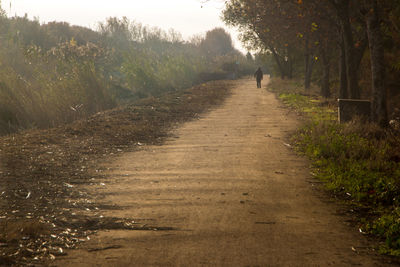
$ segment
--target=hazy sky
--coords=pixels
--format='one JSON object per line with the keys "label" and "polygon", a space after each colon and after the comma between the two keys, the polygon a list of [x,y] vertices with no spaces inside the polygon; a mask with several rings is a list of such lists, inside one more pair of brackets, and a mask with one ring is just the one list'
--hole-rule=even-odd
{"label": "hazy sky", "polygon": [[233,36],[236,48],[240,48],[240,44],[238,40],[237,42],[235,29],[228,29],[220,19],[220,14],[223,7],[223,1],[219,0],[213,0],[206,2],[202,0],[101,0],[1,0],[2,8],[11,16],[17,15],[22,17],[26,12],[29,18],[39,17],[40,22],[59,21],[65,21],[71,24],[95,28],[99,21],[105,21],[106,18],[112,16],[121,17],[125,16],[132,20],[139,22],[145,25],[156,26],[166,30],[172,28],[181,33],[185,39],[196,34],[203,33],[218,26],[226,28]]}

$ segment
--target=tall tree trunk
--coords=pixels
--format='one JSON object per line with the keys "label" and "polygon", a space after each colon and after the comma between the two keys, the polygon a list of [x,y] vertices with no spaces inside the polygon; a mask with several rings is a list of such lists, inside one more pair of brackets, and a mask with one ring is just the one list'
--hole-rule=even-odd
{"label": "tall tree trunk", "polygon": [[287,48],[287,58],[286,56],[287,62],[287,73],[288,79],[293,79],[293,72],[295,60],[295,58],[292,47],[290,46],[288,47]]}
{"label": "tall tree trunk", "polygon": [[372,85],[373,92],[372,111],[372,119],[382,126],[386,126],[388,121],[386,101],[385,73],[384,49],[383,38],[380,26],[380,11],[378,5],[377,0],[371,0],[367,2],[370,2],[372,4],[366,17],[367,28],[369,44],[371,56]]}
{"label": "tall tree trunk", "polygon": [[347,99],[348,97],[348,85],[347,78],[346,61],[345,50],[343,38],[341,38],[340,53],[340,63],[339,68],[340,74],[339,72],[340,77],[340,81],[339,98],[343,99]]}
{"label": "tall tree trunk", "polygon": [[287,71],[288,79],[292,79],[293,77],[293,61],[290,57],[287,62],[288,71],[287,69]]}
{"label": "tall tree trunk", "polygon": [[280,58],[278,54],[276,52],[275,48],[270,47],[270,49],[273,55],[277,65],[278,65],[279,70],[281,74],[281,78],[284,79],[285,77],[285,69],[280,60]]}
{"label": "tall tree trunk", "polygon": [[[323,66],[323,74],[321,84],[321,95],[326,98],[330,97],[330,59],[328,53],[328,44],[325,44],[323,48],[321,45],[321,57]],[[323,45],[322,43],[320,44]]]}
{"label": "tall tree trunk", "polygon": [[309,65],[308,70],[306,74],[307,78],[307,82],[309,83],[309,87],[310,89],[312,76],[313,70],[313,69],[315,62],[313,55],[311,55],[309,61]]}
{"label": "tall tree trunk", "polygon": [[366,29],[365,30],[365,37],[364,37],[358,42],[359,44],[358,48],[354,48],[355,52],[354,58],[355,62],[355,68],[358,70],[361,64],[362,59],[363,59],[365,51],[368,47],[368,37]]}
{"label": "tall tree trunk", "polygon": [[350,92],[350,97],[354,99],[359,99],[361,95],[360,90],[358,83],[358,77],[357,73],[358,69],[356,65],[355,53],[356,53],[353,39],[353,35],[350,22],[349,13],[349,0],[342,0],[337,6],[337,13],[341,23],[342,33],[344,41],[345,49],[346,65],[346,69],[348,88]]}
{"label": "tall tree trunk", "polygon": [[304,81],[304,86],[307,91],[310,87],[311,83],[311,78],[309,74],[310,62],[310,55],[309,42],[308,37],[306,37],[305,44],[305,52],[304,56],[305,64]]}
{"label": "tall tree trunk", "polygon": [[306,66],[305,73],[305,89],[309,89],[311,85],[311,80],[312,76],[313,68],[315,61],[312,53],[308,50],[307,54],[309,55],[305,56]]}

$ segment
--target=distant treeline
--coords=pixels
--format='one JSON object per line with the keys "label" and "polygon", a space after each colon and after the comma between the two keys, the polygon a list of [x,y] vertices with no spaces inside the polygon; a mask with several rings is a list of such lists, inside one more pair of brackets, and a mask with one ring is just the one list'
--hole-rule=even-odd
{"label": "distant treeline", "polygon": [[0,22],[0,134],[12,133],[22,129],[51,127],[77,119],[118,105],[127,101],[160,94],[167,91],[181,89],[210,80],[230,78],[252,73],[254,69],[254,63],[251,57],[245,57],[233,47],[230,35],[223,28],[217,28],[208,32],[203,36],[193,37],[191,41],[183,41],[180,34],[172,30],[166,32],[158,28],[150,28],[123,18],[110,18],[99,24],[97,30],[76,26],[72,26],[64,22],[52,22],[41,25],[38,20],[30,20],[27,16],[7,18],[2,11]]}

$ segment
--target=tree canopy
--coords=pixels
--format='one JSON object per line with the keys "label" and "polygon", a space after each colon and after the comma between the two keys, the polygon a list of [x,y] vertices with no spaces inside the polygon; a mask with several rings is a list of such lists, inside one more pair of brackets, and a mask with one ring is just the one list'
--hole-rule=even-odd
{"label": "tree canopy", "polygon": [[[332,93],[342,98],[371,98],[373,105],[373,118],[382,125],[386,125],[387,121],[386,92],[388,88],[385,74],[389,71],[398,71],[397,67],[399,61],[395,56],[399,50],[395,44],[399,44],[399,23],[398,18],[400,3],[393,1],[364,0],[360,1],[336,0],[320,1],[316,0],[231,0],[225,2],[225,7],[223,11],[223,19],[229,25],[237,27],[241,33],[240,38],[247,48],[262,53],[270,54],[274,61],[281,78],[292,78],[294,74],[304,78],[304,87],[309,88],[312,79],[320,84],[322,96],[329,97]],[[370,68],[370,72],[364,72],[360,78],[360,69],[364,69],[367,64]],[[393,79],[392,83],[398,83],[398,79],[390,75]],[[391,90],[394,95],[397,91]],[[359,85],[361,80],[363,88]],[[389,65],[386,59],[390,59]]]}
{"label": "tree canopy", "polygon": [[206,33],[205,38],[201,41],[200,46],[203,51],[208,55],[210,56],[225,55],[235,51],[235,50],[232,43],[232,39],[229,33],[228,33],[222,28],[214,28],[214,29],[207,32]]}

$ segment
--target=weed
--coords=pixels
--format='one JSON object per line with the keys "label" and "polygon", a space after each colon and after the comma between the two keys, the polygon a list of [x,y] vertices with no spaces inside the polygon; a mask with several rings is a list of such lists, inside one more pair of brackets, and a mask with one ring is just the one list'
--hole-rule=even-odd
{"label": "weed", "polygon": [[396,256],[400,256],[400,211],[398,207],[389,213],[384,214],[374,221],[370,223],[366,224],[365,229],[370,232],[380,237],[385,239],[385,244],[379,248],[380,252],[384,254],[388,254]]}

